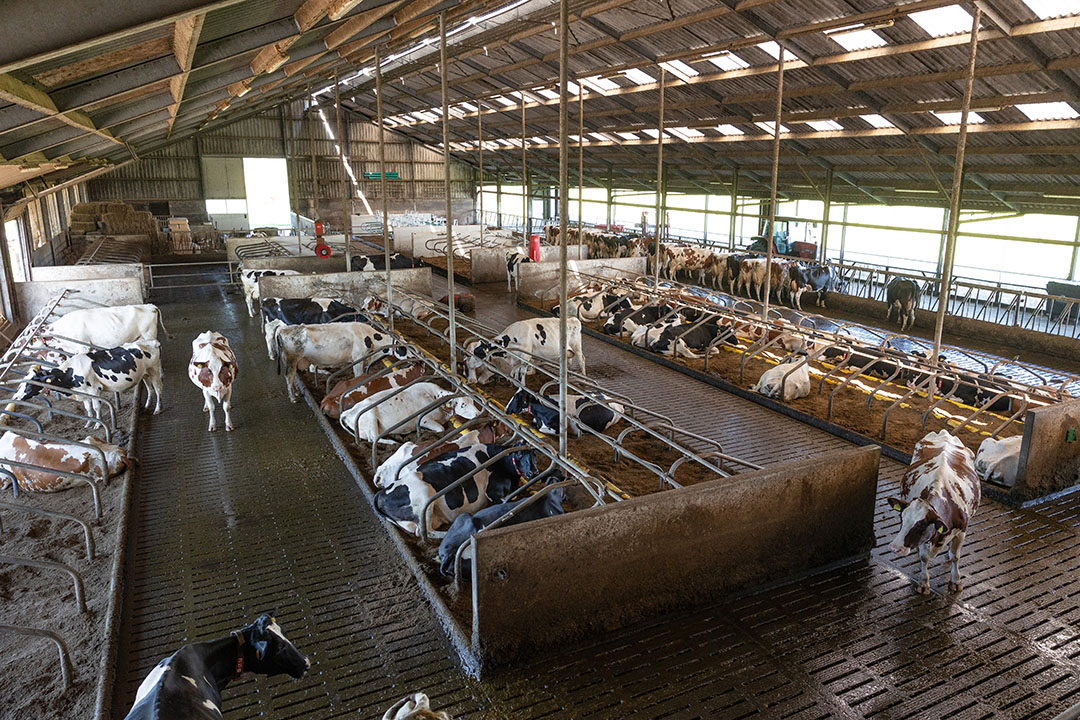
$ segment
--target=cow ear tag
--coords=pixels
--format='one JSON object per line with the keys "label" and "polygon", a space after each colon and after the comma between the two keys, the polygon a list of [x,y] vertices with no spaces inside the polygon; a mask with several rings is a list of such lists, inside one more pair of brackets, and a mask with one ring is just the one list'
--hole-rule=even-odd
{"label": "cow ear tag", "polygon": [[901,511],[902,508],[901,507],[898,503],[894,504],[892,506],[895,511]]}
{"label": "cow ear tag", "polygon": [[1066,435],[1066,442],[1071,443],[1076,442],[1077,438],[1077,433],[1075,428],[1068,428]]}
{"label": "cow ear tag", "polygon": [[937,532],[939,534],[943,533],[945,529],[944,526],[939,525]]}

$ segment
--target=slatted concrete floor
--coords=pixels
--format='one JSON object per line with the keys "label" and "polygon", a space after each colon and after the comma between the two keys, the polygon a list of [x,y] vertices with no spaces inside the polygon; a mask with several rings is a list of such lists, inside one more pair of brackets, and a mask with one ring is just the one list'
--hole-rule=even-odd
{"label": "slatted concrete floor", "polygon": [[[458,718],[497,718],[978,717],[1044,717],[1080,699],[1080,635],[1071,628],[1080,616],[1080,498],[1063,499],[1038,510],[1017,510],[986,501],[973,524],[963,566],[967,587],[959,600],[939,593],[923,598],[910,591],[917,560],[894,561],[881,547],[896,530],[896,517],[880,502],[876,526],[880,545],[870,561],[838,569],[780,588],[733,598],[693,614],[659,619],[473,682],[462,677],[414,581],[303,405],[289,406],[254,323],[249,322],[237,297],[208,289],[169,291],[157,300],[176,339],[166,346],[167,412],[143,426],[139,450],[142,463],[133,512],[129,582],[113,716],[122,717],[140,680],[155,662],[186,641],[217,636],[269,607],[275,609],[288,634],[313,658],[312,674],[303,681],[247,679],[227,691],[228,717],[300,718],[377,717],[404,693],[423,689]],[[613,388],[648,402],[686,427],[722,439],[729,450],[760,463],[796,458],[844,445],[834,437],[587,338],[585,352],[596,375],[606,373]],[[188,342],[209,327],[227,333],[241,358],[235,433],[206,433],[199,394],[186,378]],[[516,318],[516,309],[483,301],[481,315],[494,324]],[[884,462],[880,495],[894,489],[902,467]],[[934,574],[935,591],[947,582],[944,562]]]}

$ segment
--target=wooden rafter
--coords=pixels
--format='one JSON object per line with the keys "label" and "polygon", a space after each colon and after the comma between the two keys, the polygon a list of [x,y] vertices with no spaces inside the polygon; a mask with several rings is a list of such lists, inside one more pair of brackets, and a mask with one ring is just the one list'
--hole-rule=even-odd
{"label": "wooden rafter", "polygon": [[166,137],[170,136],[186,87],[187,81],[191,71],[195,52],[205,19],[205,14],[200,14],[178,20],[174,25],[172,49],[182,73],[171,78],[169,82],[170,92],[174,100],[174,104],[170,106]]}

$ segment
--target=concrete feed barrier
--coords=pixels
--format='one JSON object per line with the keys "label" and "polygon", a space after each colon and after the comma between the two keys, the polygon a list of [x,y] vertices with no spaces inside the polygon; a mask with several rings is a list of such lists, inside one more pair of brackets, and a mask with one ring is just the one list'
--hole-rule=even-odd
{"label": "concrete feed barrier", "polygon": [[48,282],[55,281],[75,281],[124,278],[137,279],[140,284],[141,291],[145,298],[145,266],[140,263],[111,263],[99,265],[68,265],[32,267],[31,272],[31,280]]}
{"label": "concrete feed barrier", "polygon": [[[351,297],[368,295],[385,288],[385,271],[345,272],[321,274],[274,276],[259,278],[260,297],[287,297],[291,298],[314,297],[341,297],[347,300]],[[431,295],[431,267],[391,270],[391,281],[394,287],[425,295]]]}
{"label": "concrete feed barrier", "polygon": [[1036,499],[1065,489],[1080,484],[1080,398],[1027,411],[1020,453],[1016,482],[1009,491],[1009,500],[1022,502]]}
{"label": "concrete feed barrier", "polygon": [[[608,278],[634,279],[646,272],[646,257],[627,258],[576,260],[567,262],[569,274],[577,273]],[[537,297],[547,301],[557,298],[560,271],[558,263],[523,263],[520,267],[520,294],[524,297]],[[569,277],[569,290],[590,282],[590,278],[580,277]]]}
{"label": "concrete feed barrier", "polygon": [[63,305],[66,310],[81,307],[80,300],[90,301],[84,307],[92,307],[92,303],[114,306],[119,305],[140,304],[144,302],[142,278],[104,278],[81,280],[36,281],[15,283],[16,298],[21,316],[25,318],[33,317],[38,311],[64,289],[78,291],[70,295],[72,303]]}
{"label": "concrete feed barrier", "polygon": [[482,665],[502,665],[542,648],[556,646],[587,635],[608,631],[672,610],[720,600],[735,589],[759,585],[801,575],[816,568],[867,556],[875,542],[873,526],[880,452],[875,446],[830,452],[744,474],[478,534],[473,565],[473,652]]}
{"label": "concrete feed barrier", "polygon": [[[470,255],[471,267],[471,279],[474,283],[493,282],[506,282],[507,275],[506,264],[506,247],[473,248]],[[568,245],[568,257],[572,260],[587,260],[587,245]],[[544,246],[541,249],[541,262],[559,262],[559,247]]]}

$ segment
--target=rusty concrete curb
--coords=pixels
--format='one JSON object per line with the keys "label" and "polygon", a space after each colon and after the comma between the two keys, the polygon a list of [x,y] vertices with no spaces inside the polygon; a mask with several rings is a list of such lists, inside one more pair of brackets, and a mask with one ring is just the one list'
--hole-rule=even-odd
{"label": "rusty concrete curb", "polygon": [[[96,704],[94,715],[95,720],[109,720],[113,696],[119,641],[126,563],[126,557],[133,477],[136,473],[136,467],[129,467],[123,477],[123,490],[120,502],[120,515],[116,530],[115,546],[109,591],[110,595],[106,612],[105,647],[99,666]],[[129,457],[134,457],[140,409],[142,404],[140,398],[145,386],[140,385],[133,397],[133,410],[127,429],[129,434],[127,449]]]}

